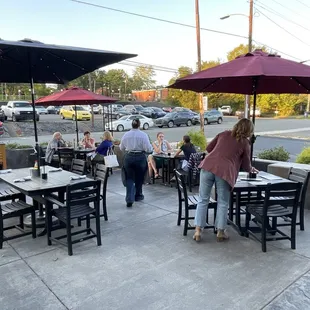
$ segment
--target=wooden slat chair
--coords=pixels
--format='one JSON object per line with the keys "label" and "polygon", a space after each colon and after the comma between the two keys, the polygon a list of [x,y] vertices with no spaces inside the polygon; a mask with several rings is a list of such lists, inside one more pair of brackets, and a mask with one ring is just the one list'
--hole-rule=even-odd
{"label": "wooden slat chair", "polygon": [[[46,204],[47,228],[47,237],[48,245],[51,245],[53,240],[54,241],[68,247],[68,255],[73,255],[72,245],[79,242],[93,238],[97,238],[97,245],[101,246],[100,215],[100,209],[99,211],[101,180],[95,180],[93,181],[89,181],[81,182],[67,186],[66,191],[66,201],[64,204],[53,197],[45,196]],[[66,225],[67,234],[53,238],[51,234],[52,232],[52,216],[54,216]],[[73,232],[72,231],[72,220],[77,219],[86,218],[86,228]],[[90,226],[90,218],[93,214],[96,220],[96,232],[94,232]],[[72,237],[86,232],[86,236],[80,237],[74,240]],[[54,204],[58,206],[58,209],[51,208]],[[67,238],[67,243],[62,241],[62,239]],[[94,207],[91,206],[92,203]]]}
{"label": "wooden slat chair", "polygon": [[79,159],[74,158],[73,160],[72,158],[71,171],[72,172],[79,175],[84,175],[86,171],[86,161]]}
{"label": "wooden slat chair", "polygon": [[[265,193],[264,202],[251,203],[246,206],[246,231],[245,236],[248,237],[251,235],[262,244],[262,251],[266,252],[267,248],[266,245],[267,241],[282,240],[290,240],[292,249],[296,249],[296,220],[299,201],[302,184],[301,183],[285,182],[286,183],[268,184]],[[290,236],[277,228],[277,226],[272,225],[272,228],[269,224],[270,218],[274,223],[274,219],[288,215],[291,219],[289,224],[291,227],[291,231]],[[250,230],[250,224],[251,216],[255,217],[256,222],[260,228],[261,234],[260,238]],[[276,197],[282,197],[282,200],[274,199]],[[277,234],[281,236],[276,236]]]}
{"label": "wooden slat chair", "polygon": [[[14,189],[8,188],[0,191],[0,201],[12,200],[11,202],[4,204],[0,206],[0,249],[2,249],[4,240],[6,241],[32,234],[32,238],[36,238],[36,227],[35,210],[34,206],[30,205],[25,202],[25,196]],[[32,231],[28,232],[24,230],[24,215],[31,214],[32,226]],[[12,225],[4,228],[4,220],[15,217],[19,217],[20,220],[18,225]],[[4,236],[4,231],[8,230],[11,229],[16,229],[20,231],[20,234],[14,235],[7,237]],[[19,199],[16,201],[14,200]]]}
{"label": "wooden slat chair", "polygon": [[[309,184],[310,172],[300,169],[295,168],[291,168],[288,179],[295,182],[299,182],[303,185],[302,186],[299,202],[299,220],[300,221],[295,224],[300,226],[300,230],[304,231],[304,209],[306,197],[307,190]],[[284,219],[287,223],[280,223],[278,224],[274,223],[274,225],[281,226],[290,226],[290,222],[291,220],[290,216],[285,216]],[[286,199],[286,197],[272,197],[272,199],[279,200]]]}
{"label": "wooden slat chair", "polygon": [[[199,197],[197,195],[189,196],[188,195],[184,176],[180,172],[175,169],[175,175],[178,193],[178,198],[179,204],[177,225],[180,226],[182,220],[184,220],[184,224],[183,235],[186,236],[188,230],[192,230],[196,228],[190,225],[189,220],[193,220],[195,218],[189,215],[190,210],[196,210]],[[214,199],[210,198],[208,210],[210,209],[214,209],[214,221],[216,217],[217,203]],[[208,225],[204,228],[213,228],[215,233],[215,225]],[[206,223],[209,223],[208,211],[207,213]],[[183,203],[185,212],[184,217],[182,215],[183,207]]]}
{"label": "wooden slat chair", "polygon": [[63,149],[58,149],[59,165],[62,168],[69,171],[71,169],[72,161],[74,157],[74,150],[71,148],[61,148]]}

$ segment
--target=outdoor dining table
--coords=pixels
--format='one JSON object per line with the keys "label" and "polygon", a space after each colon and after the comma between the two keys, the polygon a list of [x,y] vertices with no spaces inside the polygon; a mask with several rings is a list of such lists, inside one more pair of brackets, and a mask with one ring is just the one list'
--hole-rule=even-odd
{"label": "outdoor dining table", "polygon": [[[162,177],[162,183],[170,185],[171,183],[171,173],[176,169],[176,165],[177,161],[179,161],[185,158],[184,155],[179,155],[175,157],[173,153],[169,153],[165,154],[153,154],[154,159],[161,159],[162,169],[163,176]],[[167,172],[165,177],[165,173],[164,175],[165,162],[167,166]]]}
{"label": "outdoor dining table", "polygon": [[89,154],[95,151],[95,149],[91,148],[76,148],[74,149],[74,153],[77,157],[81,158],[82,156],[85,161],[88,153]]}
{"label": "outdoor dining table", "polygon": [[[252,196],[250,195],[254,193],[257,195],[257,199],[262,199],[262,193],[266,190],[267,184],[277,184],[287,182],[294,182],[287,179],[264,172],[260,171],[257,175],[257,178],[248,180],[247,176],[248,174],[244,172],[240,172],[237,181],[233,190],[231,194],[230,205],[230,210],[229,215],[228,222],[240,235],[244,235],[245,229],[241,222],[241,216],[242,212],[241,207],[241,197],[242,193],[247,193],[249,198]],[[233,215],[233,196],[235,193],[235,209]]]}
{"label": "outdoor dining table", "polygon": [[[67,185],[74,184],[81,182],[90,181],[91,179],[86,177],[84,178],[73,180],[71,178],[81,177],[76,174],[71,172],[59,169],[59,171],[53,167],[49,166],[45,166],[45,171],[47,174],[47,179],[43,179],[39,177],[34,177],[30,178],[30,168],[14,169],[9,173],[0,174],[0,179],[12,187],[16,189],[25,195],[30,197],[33,201],[34,207],[38,207],[39,204],[45,204],[44,196],[47,196],[53,193],[57,193],[59,201],[64,201],[64,197]],[[22,182],[17,182],[15,181],[28,177],[30,179]],[[43,231],[38,235],[40,236],[46,233],[46,226]],[[58,227],[54,227],[55,230]]]}

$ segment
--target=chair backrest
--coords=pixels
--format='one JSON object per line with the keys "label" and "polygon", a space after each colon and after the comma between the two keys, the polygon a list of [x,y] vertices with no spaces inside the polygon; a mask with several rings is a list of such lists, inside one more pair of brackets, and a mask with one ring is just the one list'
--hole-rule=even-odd
{"label": "chair backrest", "polygon": [[102,182],[103,186],[102,193],[104,201],[105,201],[107,187],[107,183],[109,175],[109,168],[107,167],[103,164],[96,164],[94,178],[96,179],[100,179]]}
{"label": "chair backrest", "polygon": [[175,168],[174,172],[175,172],[176,183],[178,192],[178,195],[179,201],[185,200],[184,201],[186,205],[188,202],[188,198],[186,184],[184,176],[178,171]]}
{"label": "chair backrest", "polygon": [[72,161],[71,170],[71,172],[81,175],[84,175],[85,173],[86,166],[86,162],[83,160],[74,158]]}
{"label": "chair backrest", "polygon": [[[264,209],[264,215],[267,216],[268,207],[274,205],[281,205],[287,207],[293,207],[293,209],[296,213],[299,204],[299,200],[302,184],[298,182],[282,182],[275,184],[268,184],[265,192]],[[281,199],[278,198],[281,197]]]}
{"label": "chair backrest", "polygon": [[94,203],[95,207],[99,207],[101,181],[99,180],[92,180],[90,181],[80,182],[75,184],[69,185],[67,186],[66,191],[66,200],[67,212],[69,212],[68,216],[70,216],[70,207],[75,206],[85,205],[89,205],[90,203]]}
{"label": "chair backrest", "polygon": [[58,149],[58,152],[59,160],[64,159],[73,159],[74,157],[74,149],[70,148],[60,148],[62,149]]}
{"label": "chair backrest", "polygon": [[295,168],[291,168],[288,179],[292,181],[303,183],[302,184],[301,192],[300,197],[300,204],[303,206],[305,202],[307,190],[308,188],[310,176],[310,172],[302,169]]}

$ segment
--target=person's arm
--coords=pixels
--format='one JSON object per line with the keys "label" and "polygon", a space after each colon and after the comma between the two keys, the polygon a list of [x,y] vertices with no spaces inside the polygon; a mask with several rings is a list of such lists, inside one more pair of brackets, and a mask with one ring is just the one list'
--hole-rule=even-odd
{"label": "person's arm", "polygon": [[241,167],[244,171],[249,172],[251,172],[253,170],[251,165],[250,154],[250,145],[246,142],[244,145],[244,151],[242,155]]}
{"label": "person's arm", "polygon": [[182,151],[182,149],[179,149],[176,153],[174,157],[180,156],[179,155]]}
{"label": "person's arm", "polygon": [[172,148],[169,142],[167,140],[166,142],[168,150],[169,151],[173,150],[172,149]]}
{"label": "person's arm", "polygon": [[145,152],[147,153],[151,153],[153,150],[153,148],[150,142],[149,138],[145,133],[145,136],[143,142],[143,147]]}
{"label": "person's arm", "polygon": [[207,146],[206,150],[208,153],[212,152],[212,151],[216,145],[218,141],[218,136],[220,135],[217,135]]}
{"label": "person's arm", "polygon": [[102,141],[98,147],[96,148],[96,152],[101,154],[103,151],[105,147],[105,142],[107,141]]}
{"label": "person's arm", "polygon": [[120,146],[119,146],[121,151],[124,152],[125,152],[126,148],[124,144],[124,137],[122,137],[121,141]]}
{"label": "person's arm", "polygon": [[154,148],[155,153],[160,154],[161,152],[161,150],[160,145],[158,148],[157,146],[154,141],[152,144],[153,150]]}
{"label": "person's arm", "polygon": [[90,144],[91,148],[95,148],[95,139],[91,138],[90,140]]}

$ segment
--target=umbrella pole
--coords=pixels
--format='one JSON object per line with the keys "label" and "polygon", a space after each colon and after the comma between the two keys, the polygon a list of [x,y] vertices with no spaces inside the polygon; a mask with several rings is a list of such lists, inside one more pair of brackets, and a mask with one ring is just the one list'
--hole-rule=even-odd
{"label": "umbrella pole", "polygon": [[[255,126],[255,118],[256,102],[256,89],[254,90],[253,99],[253,110],[252,121]],[[253,153],[254,145],[256,138],[254,134],[253,135],[250,140],[251,144],[251,155],[250,159],[251,157],[251,163],[253,159]]]}
{"label": "umbrella pole", "polygon": [[76,104],[75,106],[75,116],[76,130],[77,144],[78,146],[79,142],[79,137],[78,128],[77,113]]}
{"label": "umbrella pole", "polygon": [[31,95],[33,111],[34,132],[35,140],[35,148],[37,156],[38,170],[38,174],[40,177],[40,160],[41,162],[40,153],[40,149],[38,141],[38,136],[36,118],[35,100],[34,95],[34,85],[32,75],[32,67],[31,60],[29,52],[28,53],[29,72]]}

